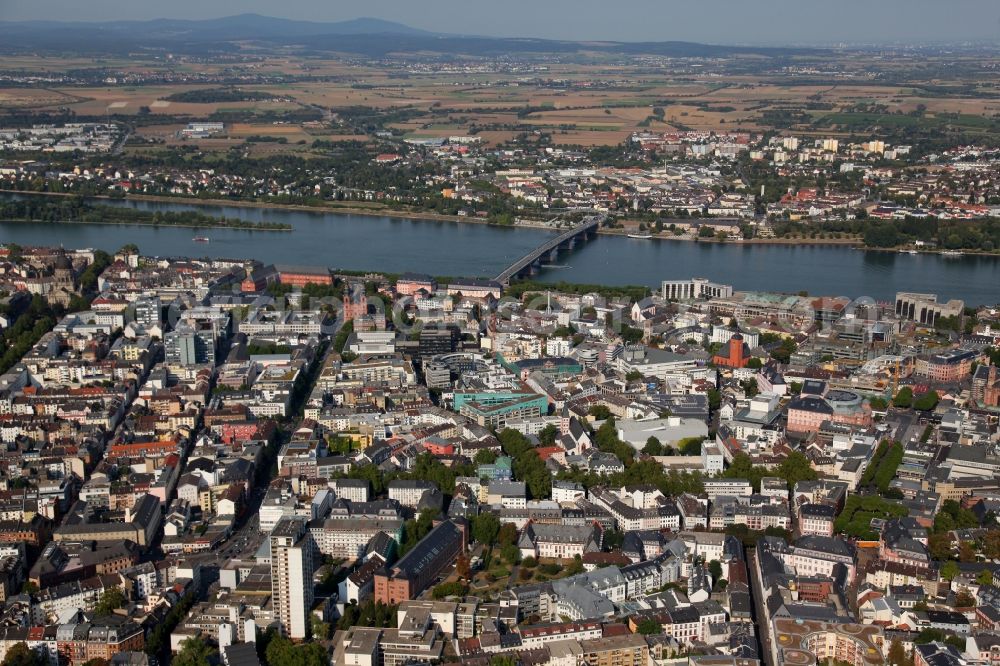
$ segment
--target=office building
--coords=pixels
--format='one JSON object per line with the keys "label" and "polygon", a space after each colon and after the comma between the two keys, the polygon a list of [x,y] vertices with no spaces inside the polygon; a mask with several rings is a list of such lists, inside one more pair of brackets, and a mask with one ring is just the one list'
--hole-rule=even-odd
{"label": "office building", "polygon": [[157,296],[146,298],[141,298],[136,301],[134,306],[135,316],[135,321],[147,330],[155,327],[159,327],[162,323],[161,306],[161,299]]}
{"label": "office building", "polygon": [[942,317],[957,317],[962,314],[964,307],[964,301],[954,299],[944,303],[938,303],[938,295],[902,292],[898,292],[895,298],[895,314],[901,318],[932,326]]}
{"label": "office building", "polygon": [[420,331],[418,353],[419,357],[423,359],[440,354],[447,354],[455,351],[458,338],[458,333],[457,329],[449,327],[443,328],[425,328]]}
{"label": "office building", "polygon": [[165,360],[168,365],[176,365],[187,366],[199,364],[215,364],[216,356],[216,342],[214,332],[208,329],[197,329],[188,323],[180,322],[175,330],[166,334],[164,340]]}
{"label": "office building", "polygon": [[666,280],[661,283],[661,296],[667,300],[692,300],[714,298],[726,298],[732,296],[733,290],[732,285],[724,285],[711,282],[704,278],[693,278],[689,280],[670,281]]}

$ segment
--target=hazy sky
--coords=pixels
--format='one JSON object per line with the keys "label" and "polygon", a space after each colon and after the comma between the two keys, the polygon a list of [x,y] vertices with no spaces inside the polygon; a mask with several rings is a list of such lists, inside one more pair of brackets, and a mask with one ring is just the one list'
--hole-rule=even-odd
{"label": "hazy sky", "polygon": [[370,16],[392,20],[432,31],[485,35],[542,37],[560,39],[603,39],[629,41],[687,40],[713,43],[908,42],[1000,39],[1000,0],[281,0],[173,0],[166,2],[139,0],[0,0],[0,20],[85,20],[172,18],[211,18],[247,12],[318,21],[334,21]]}

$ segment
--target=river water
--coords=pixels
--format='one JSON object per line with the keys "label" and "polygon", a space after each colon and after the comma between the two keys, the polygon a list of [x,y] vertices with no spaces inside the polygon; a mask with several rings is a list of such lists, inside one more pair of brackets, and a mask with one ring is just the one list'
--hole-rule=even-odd
{"label": "river water", "polygon": [[[0,223],[0,240],[27,245],[62,245],[68,248],[90,247],[113,251],[128,243],[135,243],[144,254],[167,256],[211,256],[258,259],[267,263],[327,266],[337,269],[397,272],[413,271],[439,275],[492,277],[551,235],[545,230],[502,228],[476,224],[277,209],[123,200],[100,203],[156,211],[199,211],[208,215],[292,224],[292,232],[271,232],[228,229],[197,229],[163,226]],[[934,254],[914,255],[815,245],[741,245],[599,236],[555,261],[560,268],[545,269],[535,279],[615,285],[639,284],[657,288],[662,280],[701,276],[734,286],[736,290],[806,291],[811,294],[892,300],[897,291],[933,292],[944,299],[959,298],[970,304],[1000,304],[1000,258],[971,256],[949,258]],[[208,236],[211,243],[193,242],[193,236]]]}

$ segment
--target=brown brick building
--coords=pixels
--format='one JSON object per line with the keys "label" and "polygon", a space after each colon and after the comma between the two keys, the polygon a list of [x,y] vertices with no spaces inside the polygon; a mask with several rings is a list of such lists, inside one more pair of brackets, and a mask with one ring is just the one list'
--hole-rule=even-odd
{"label": "brown brick building", "polygon": [[387,604],[394,604],[414,598],[433,582],[435,578],[464,551],[466,539],[464,530],[453,521],[447,520],[434,527],[420,542],[393,566],[379,572],[375,577],[374,599]]}

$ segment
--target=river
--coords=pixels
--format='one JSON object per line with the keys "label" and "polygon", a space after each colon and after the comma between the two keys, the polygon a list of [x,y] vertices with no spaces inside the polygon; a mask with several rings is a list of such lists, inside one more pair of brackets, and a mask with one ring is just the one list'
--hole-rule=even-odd
{"label": "river", "polygon": [[[61,244],[67,248],[90,247],[113,251],[128,243],[135,243],[143,253],[162,256],[215,256],[233,258],[255,258],[270,263],[333,267],[338,269],[398,272],[413,271],[452,276],[494,276],[550,236],[550,231],[493,227],[477,224],[278,209],[125,200],[100,202],[146,210],[199,211],[209,215],[291,224],[292,232],[281,232],[116,225],[0,223],[0,240],[27,245]],[[737,290],[806,291],[811,294],[892,300],[897,291],[936,293],[943,299],[960,298],[971,304],[1000,304],[1000,258],[982,256],[944,257],[934,254],[913,255],[821,245],[743,245],[664,240],[640,240],[614,236],[601,236],[562,256],[555,262],[562,267],[543,270],[536,279],[547,282],[560,281],[614,285],[639,284],[657,288],[662,280],[701,276],[734,286]],[[211,243],[196,243],[191,239],[198,234],[211,238]]]}

